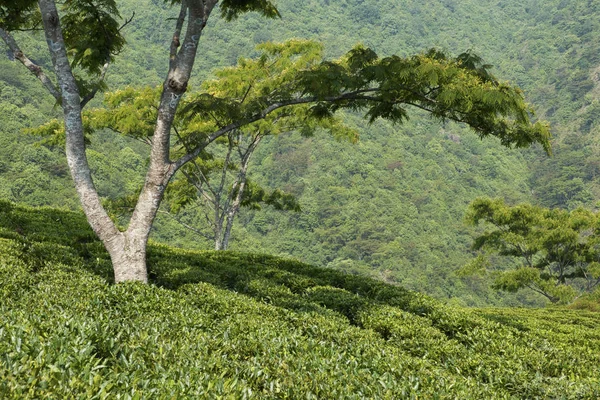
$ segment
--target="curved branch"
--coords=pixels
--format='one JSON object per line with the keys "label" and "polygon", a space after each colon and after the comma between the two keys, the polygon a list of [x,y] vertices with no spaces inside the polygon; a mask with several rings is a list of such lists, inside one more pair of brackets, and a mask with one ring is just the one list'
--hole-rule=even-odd
{"label": "curved branch", "polygon": [[556,303],[559,299],[546,293],[546,292],[531,285],[526,285],[524,286],[540,294],[549,299],[552,303]]}
{"label": "curved branch", "polygon": [[9,32],[0,27],[0,36],[12,52],[15,58],[19,60],[27,69],[37,77],[52,96],[58,101],[60,101],[61,97],[56,85],[51,80],[44,72],[40,66],[35,63],[25,55],[18,45],[16,41]]}
{"label": "curved branch", "polygon": [[[362,95],[366,90],[346,93],[336,96],[321,98],[315,96],[309,97],[291,99],[274,103],[267,107],[262,111],[244,120],[237,121],[223,127],[210,135],[192,151],[172,163],[172,168],[176,171],[191,160],[197,157],[204,148],[218,138],[234,130],[246,125],[263,119],[271,113],[277,110],[288,106],[312,103],[321,101],[330,102],[334,102],[348,100],[358,100],[381,101],[378,97],[366,96]],[[380,89],[369,89],[372,92]]]}
{"label": "curved branch", "polygon": [[118,29],[120,32],[123,29],[132,22],[135,16],[135,11],[133,11],[131,17],[125,20],[124,22]]}

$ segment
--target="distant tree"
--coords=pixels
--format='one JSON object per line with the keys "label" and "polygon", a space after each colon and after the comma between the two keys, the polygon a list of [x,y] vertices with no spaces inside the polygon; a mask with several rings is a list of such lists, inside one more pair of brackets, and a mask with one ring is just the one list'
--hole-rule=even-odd
{"label": "distant tree", "polygon": [[[569,303],[582,292],[592,292],[600,283],[599,220],[598,215],[588,210],[579,208],[570,212],[562,209],[549,209],[528,204],[521,204],[514,206],[506,205],[502,199],[476,199],[469,207],[466,220],[473,225],[484,224],[488,229],[477,237],[473,245],[473,250],[483,250],[495,253],[503,257],[510,265],[510,260],[516,260],[515,267],[509,270],[504,269],[495,276],[494,288],[513,292],[526,288],[541,294],[554,303]],[[467,274],[489,267],[489,260],[482,254],[465,267],[461,272]]]}
{"label": "distant tree", "polygon": [[[179,8],[168,56],[169,67],[163,86],[152,135],[150,160],[144,184],[126,230],[120,231],[107,212],[95,187],[86,156],[82,110],[103,86],[104,71],[125,44],[121,31],[120,14],[115,0],[72,0],[58,3],[54,0],[0,0],[0,35],[14,56],[35,75],[63,109],[66,135],[66,154],[71,174],[85,214],[91,226],[110,254],[117,282],[133,280],[147,282],[146,247],[149,234],[169,181],[179,169],[199,156],[212,142],[248,124],[284,113],[288,107],[311,103],[313,116],[320,118],[328,117],[340,109],[363,110],[370,121],[383,118],[399,123],[407,118],[406,106],[417,107],[440,119],[450,119],[468,124],[481,136],[497,136],[503,145],[522,147],[537,142],[549,150],[549,133],[546,124],[531,122],[531,110],[526,104],[520,90],[495,79],[480,62],[470,62],[469,54],[453,58],[437,51],[406,58],[396,56],[380,58],[370,49],[358,46],[340,60],[306,64],[304,71],[286,71],[249,84],[260,88],[252,98],[246,98],[247,85],[240,84],[224,98],[219,90],[208,92],[189,100],[185,110],[191,120],[218,108],[222,114],[221,121],[203,125],[188,137],[189,150],[182,154],[172,154],[171,141],[174,120],[191,76],[202,32],[218,2],[223,18],[231,20],[248,11],[256,11],[271,19],[280,15],[270,0],[171,0],[165,1]],[[42,26],[58,84],[22,51],[11,32]],[[270,45],[255,63],[265,66],[293,47]]]}
{"label": "distant tree", "polygon": [[[253,134],[245,135],[240,130],[229,133],[225,139],[224,158],[200,157],[182,167],[169,186],[166,193],[167,213],[185,227],[206,238],[213,241],[215,250],[226,250],[229,245],[234,220],[242,207],[260,210],[263,205],[271,206],[278,210],[300,211],[300,206],[295,197],[280,190],[268,191],[248,178],[250,160],[261,140],[270,133],[258,130]],[[182,210],[193,208],[192,212],[202,212],[210,233],[204,229],[184,223],[181,219]]]}

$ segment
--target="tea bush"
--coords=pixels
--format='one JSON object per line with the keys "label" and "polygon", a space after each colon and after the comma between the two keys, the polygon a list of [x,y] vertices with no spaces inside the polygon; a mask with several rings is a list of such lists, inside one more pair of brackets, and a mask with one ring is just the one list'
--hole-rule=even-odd
{"label": "tea bush", "polygon": [[81,215],[50,209],[32,209],[0,201],[0,398],[15,399],[64,398],[98,399],[187,398],[309,399],[372,398],[480,399],[541,398],[600,399],[600,315],[587,311],[561,309],[469,309],[447,306],[424,295],[369,279],[269,256],[228,252],[194,252],[153,244],[148,254],[152,284],[112,284],[110,262]]}

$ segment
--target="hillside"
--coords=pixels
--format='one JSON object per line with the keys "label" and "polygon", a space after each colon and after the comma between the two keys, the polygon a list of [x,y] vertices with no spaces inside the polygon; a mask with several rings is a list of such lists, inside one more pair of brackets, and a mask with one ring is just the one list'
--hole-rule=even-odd
{"label": "hillside", "polygon": [[372,280],[270,256],[229,252],[199,252],[179,250],[154,243],[149,261],[153,285],[110,284],[110,264],[81,214],[49,208],[30,208],[3,201],[0,205],[0,395],[4,399],[72,398],[326,398],[459,398],[463,399],[554,398],[593,399],[600,397],[600,315],[561,309],[469,309],[447,306],[424,295]]}
{"label": "hillside", "polygon": [[[245,211],[234,229],[232,248],[238,251],[253,251],[296,258],[302,261],[375,277],[465,305],[543,305],[543,298],[523,292],[512,296],[491,291],[485,278],[459,278],[453,273],[471,257],[470,245],[475,231],[462,223],[466,206],[477,196],[503,197],[510,203],[529,201],[557,207],[593,206],[600,193],[597,109],[598,25],[599,2],[527,1],[505,0],[492,4],[478,1],[435,0],[430,2],[357,0],[299,2],[279,0],[282,20],[265,21],[253,13],[231,23],[213,18],[203,38],[202,56],[196,67],[196,86],[217,67],[234,64],[240,56],[254,55],[254,45],[267,40],[279,41],[292,37],[313,38],[324,42],[328,56],[338,57],[359,41],[383,54],[409,55],[434,46],[455,54],[471,49],[494,66],[493,73],[520,85],[540,115],[554,123],[555,157],[549,160],[537,150],[509,151],[493,141],[480,141],[464,128],[454,124],[441,125],[415,112],[410,121],[401,127],[379,122],[371,125],[351,114],[345,118],[361,132],[360,144],[339,143],[323,134],[307,139],[297,134],[280,136],[264,143],[255,156],[250,176],[268,188],[282,188],[298,196],[303,212],[283,214],[273,210]],[[4,56],[0,60],[0,198],[30,204],[79,208],[60,146],[36,146],[37,138],[20,134],[23,128],[36,126],[58,113],[50,98],[44,95],[36,81]],[[109,71],[108,84],[111,91],[127,85],[160,85],[167,61],[163,54],[169,39],[173,11],[153,0],[121,0],[122,15],[128,18],[135,9],[137,17],[124,29],[129,45]],[[137,191],[148,154],[144,145],[105,131],[93,138],[88,154],[101,195],[114,199]],[[159,218],[153,238],[189,249],[211,249],[211,243],[165,218]],[[43,45],[22,33],[23,46],[46,67]],[[197,210],[190,210],[185,221],[197,227],[205,223]]]}

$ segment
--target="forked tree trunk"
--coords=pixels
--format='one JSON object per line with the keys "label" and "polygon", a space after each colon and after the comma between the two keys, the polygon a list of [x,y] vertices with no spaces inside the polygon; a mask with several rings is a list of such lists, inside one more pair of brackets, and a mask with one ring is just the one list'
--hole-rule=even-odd
{"label": "forked tree trunk", "polygon": [[[181,96],[185,93],[194,63],[200,36],[211,12],[218,0],[182,2],[179,16],[171,45],[169,71],[163,87],[163,92],[158,110],[158,117],[152,141],[150,164],[143,188],[126,232],[120,232],[102,205],[100,197],[94,185],[86,155],[81,112],[82,108],[81,98],[68,57],[55,0],[38,0],[47,43],[59,84],[61,100],[65,120],[66,142],[66,154],[69,167],[84,212],[91,227],[109,252],[114,270],[115,282],[134,281],[147,282],[146,247],[151,228],[167,184],[178,167],[169,160],[171,128]],[[180,36],[187,16],[188,22],[184,39],[180,42]]]}

